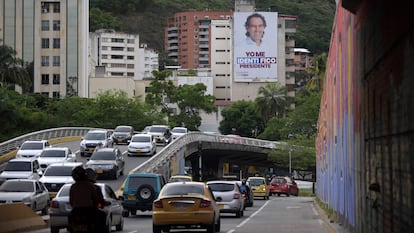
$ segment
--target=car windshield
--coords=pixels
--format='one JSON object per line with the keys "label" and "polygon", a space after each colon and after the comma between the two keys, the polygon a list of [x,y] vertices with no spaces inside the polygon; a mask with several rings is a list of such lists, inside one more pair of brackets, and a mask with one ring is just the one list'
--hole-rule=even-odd
{"label": "car windshield", "polygon": [[249,182],[250,185],[255,186],[260,186],[260,185],[264,184],[264,180],[260,179],[250,179]]}
{"label": "car windshield", "polygon": [[105,140],[106,138],[106,134],[104,133],[98,132],[100,133],[89,133],[85,136],[85,140]]}
{"label": "car windshield", "polygon": [[184,184],[182,185],[174,185],[166,187],[165,188],[164,192],[163,190],[163,195],[167,196],[172,195],[183,195],[196,194],[200,194],[204,195],[204,190],[203,186],[199,185],[189,185]]}
{"label": "car windshield", "polygon": [[172,182],[184,182],[191,181],[191,180],[190,178],[180,177],[171,177],[169,181]]}
{"label": "car windshield", "polygon": [[100,151],[93,153],[90,159],[91,160],[116,160],[116,157],[114,153],[112,152],[101,152],[103,151],[99,152]]}
{"label": "car windshield", "polygon": [[27,142],[23,143],[20,149],[23,150],[39,150],[43,149],[43,143],[41,142]]}
{"label": "car windshield", "polygon": [[65,156],[65,151],[63,150],[43,150],[41,154],[40,153],[39,157],[43,157],[43,158],[47,157],[51,157],[64,158]]}
{"label": "car windshield", "polygon": [[186,130],[183,128],[175,128],[171,131],[174,133],[186,133]]}
{"label": "car windshield", "polygon": [[131,128],[129,127],[118,127],[113,131],[116,132],[130,132],[131,130]]}
{"label": "car windshield", "polygon": [[162,133],[166,131],[166,129],[167,128],[163,127],[152,126],[149,131],[150,132],[155,132]]}
{"label": "car windshield", "polygon": [[68,185],[64,185],[66,186],[63,186],[59,192],[59,195],[57,196],[62,197],[68,197],[70,192],[70,187],[72,186]]}
{"label": "car windshield", "polygon": [[34,192],[34,186],[33,182],[29,181],[17,181],[11,180],[3,183],[0,187],[0,191],[3,192]]}
{"label": "car windshield", "polygon": [[44,176],[71,176],[72,170],[73,168],[69,166],[52,166],[47,168],[44,174]]}
{"label": "car windshield", "polygon": [[31,162],[29,161],[26,162],[22,161],[23,162],[11,161],[13,162],[8,162],[4,170],[7,171],[32,171],[31,164]]}
{"label": "car windshield", "polygon": [[272,179],[271,183],[284,183],[285,181],[285,179],[283,178],[275,178],[273,179]]}
{"label": "car windshield", "polygon": [[138,137],[133,137],[131,141],[134,142],[151,142],[151,138],[146,136],[136,136]]}
{"label": "car windshield", "polygon": [[234,189],[234,184],[218,183],[212,183],[207,185],[211,188],[212,191],[226,192],[233,191]]}

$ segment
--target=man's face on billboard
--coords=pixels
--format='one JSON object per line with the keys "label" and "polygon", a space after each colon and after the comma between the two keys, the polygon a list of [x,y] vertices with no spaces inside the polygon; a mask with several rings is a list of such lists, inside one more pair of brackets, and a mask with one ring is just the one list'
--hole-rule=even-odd
{"label": "man's face on billboard", "polygon": [[249,22],[249,24],[246,29],[248,31],[249,35],[253,41],[260,42],[263,36],[264,30],[264,24],[261,18],[259,17],[252,17]]}

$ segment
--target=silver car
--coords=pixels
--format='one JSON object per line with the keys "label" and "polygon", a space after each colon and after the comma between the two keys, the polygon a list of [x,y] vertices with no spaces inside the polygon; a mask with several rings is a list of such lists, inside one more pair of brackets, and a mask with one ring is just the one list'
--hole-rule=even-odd
{"label": "silver car", "polygon": [[[69,227],[68,222],[68,216],[72,209],[69,203],[69,194],[70,188],[72,184],[65,184],[59,191],[56,197],[52,199],[50,206],[49,213],[50,218],[49,222],[51,233],[58,233],[60,229]],[[112,227],[115,226],[117,231],[123,231],[124,220],[122,214],[122,206],[117,199],[114,192],[110,186],[106,184],[102,183],[97,183],[101,190],[106,201],[111,202],[111,205],[106,206],[102,209],[107,213],[107,218],[106,222],[110,233]]]}
{"label": "silver car", "polygon": [[53,163],[72,162],[76,162],[76,155],[67,147],[52,147],[48,148],[45,148],[39,155],[38,159],[40,166],[43,171],[51,164]]}
{"label": "silver car", "polygon": [[207,184],[213,192],[214,196],[217,198],[221,197],[221,201],[217,202],[220,207],[220,213],[235,213],[238,218],[244,215],[244,200],[240,191],[237,181],[226,181],[219,180],[215,181],[208,181]]}
{"label": "silver car", "polygon": [[49,140],[29,140],[31,141],[26,141],[19,147],[17,152],[16,154],[16,158],[24,158],[35,157],[39,155],[42,150],[48,147],[52,147],[51,146],[48,141]]}
{"label": "silver car", "polygon": [[128,156],[141,155],[147,155],[151,156],[156,154],[156,151],[157,147],[153,135],[147,134],[135,134],[131,139],[128,145],[127,154]]}
{"label": "silver car", "polygon": [[42,174],[38,161],[36,158],[16,158],[8,161],[5,167],[3,172],[0,175],[0,184],[9,179],[33,179],[38,180]]}
{"label": "silver car", "polygon": [[188,133],[188,129],[185,127],[174,127],[171,131],[172,136],[171,136],[173,141],[174,140]]}
{"label": "silver car", "polygon": [[[21,202],[28,206],[34,211],[42,211],[42,214],[46,215],[48,213],[49,203],[49,196],[47,188],[43,184],[36,180],[24,179],[12,179],[4,182],[0,187],[0,203],[12,203]],[[7,214],[6,212],[2,214]]]}

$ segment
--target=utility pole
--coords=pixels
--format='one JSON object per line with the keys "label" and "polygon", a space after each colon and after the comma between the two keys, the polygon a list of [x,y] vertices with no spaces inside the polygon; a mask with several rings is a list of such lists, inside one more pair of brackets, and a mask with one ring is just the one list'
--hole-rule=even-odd
{"label": "utility pole", "polygon": [[292,148],[290,148],[289,151],[289,175],[292,176],[291,167],[291,158]]}

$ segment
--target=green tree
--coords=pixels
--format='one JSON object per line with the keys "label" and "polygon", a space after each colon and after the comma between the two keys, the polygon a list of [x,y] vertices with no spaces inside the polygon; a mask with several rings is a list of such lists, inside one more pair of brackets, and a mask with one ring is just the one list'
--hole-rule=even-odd
{"label": "green tree", "polygon": [[197,130],[201,124],[200,109],[207,113],[211,113],[216,111],[216,108],[214,104],[215,100],[214,96],[206,94],[206,87],[203,83],[198,83],[194,85],[185,85],[179,86],[174,94],[170,100],[178,105],[179,112],[177,116],[173,117],[175,125],[183,125],[192,130]]}
{"label": "green tree", "polygon": [[152,106],[152,113],[160,112],[166,115],[166,116],[170,115],[171,111],[168,105],[170,103],[170,99],[173,95],[176,90],[176,88],[171,80],[167,79],[172,75],[172,71],[168,70],[164,70],[160,71],[153,71],[154,78],[152,82],[151,80],[149,91],[145,98],[145,102],[151,106]]}
{"label": "green tree", "polygon": [[241,136],[251,137],[255,137],[255,133],[260,130],[261,125],[260,123],[261,119],[257,114],[255,108],[255,103],[252,101],[241,100],[234,103],[229,106],[222,111],[223,120],[220,122],[219,131],[223,134],[237,134]]}
{"label": "green tree", "polygon": [[120,23],[117,19],[117,18],[112,15],[112,13],[103,11],[97,8],[91,8],[89,12],[89,29],[92,33],[93,32],[98,29],[112,29],[119,30],[120,28]]}
{"label": "green tree", "polygon": [[28,91],[31,86],[31,82],[29,74],[22,59],[16,58],[16,53],[11,47],[4,45],[0,45],[0,84],[5,87],[15,84],[21,86],[24,92]]}
{"label": "green tree", "polygon": [[325,53],[321,53],[323,54],[316,55],[313,60],[313,66],[307,69],[306,71],[311,77],[311,79],[307,82],[306,89],[310,91],[312,90],[321,91],[323,87],[326,69],[327,63],[327,54]]}
{"label": "green tree", "polygon": [[263,120],[265,125],[266,125],[269,120],[273,117],[283,117],[287,113],[290,102],[290,100],[287,94],[287,89],[278,82],[272,82],[265,85],[266,86],[261,86],[258,91],[258,96],[255,100],[257,112],[258,112]]}

